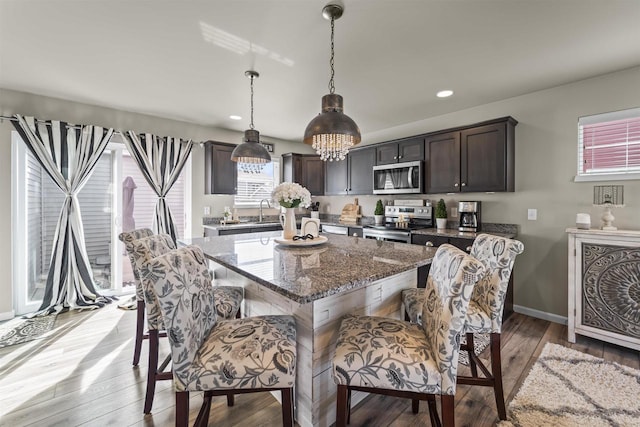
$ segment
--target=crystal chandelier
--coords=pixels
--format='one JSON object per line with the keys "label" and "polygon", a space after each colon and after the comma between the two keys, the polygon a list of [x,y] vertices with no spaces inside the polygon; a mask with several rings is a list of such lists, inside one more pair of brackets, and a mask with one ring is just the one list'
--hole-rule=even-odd
{"label": "crystal chandelier", "polygon": [[352,119],[343,113],[343,97],[335,93],[334,78],[334,21],[342,16],[344,9],[342,5],[337,3],[329,3],[323,9],[323,16],[331,21],[331,45],[329,93],[322,98],[322,112],[307,125],[304,136],[304,143],[311,145],[323,161],[334,161],[343,160],[351,147],[361,142],[360,129]]}
{"label": "crystal chandelier", "polygon": [[243,143],[235,147],[230,158],[239,164],[242,171],[250,173],[259,173],[266,163],[271,162],[271,157],[264,146],[260,142],[259,131],[254,129],[253,117],[254,109],[254,104],[253,100],[254,90],[253,86],[255,78],[259,77],[259,73],[253,70],[245,71],[245,76],[249,77],[251,81],[250,85],[251,89],[251,116],[250,129],[245,130],[244,134]]}

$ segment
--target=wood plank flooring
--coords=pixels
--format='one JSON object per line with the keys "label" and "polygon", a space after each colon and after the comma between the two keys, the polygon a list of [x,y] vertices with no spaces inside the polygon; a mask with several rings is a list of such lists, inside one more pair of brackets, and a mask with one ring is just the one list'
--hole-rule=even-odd
{"label": "wood plank flooring", "polygon": [[[105,426],[109,425],[142,426],[172,426],[174,418],[174,397],[169,380],[158,383],[152,414],[146,416],[142,413],[146,373],[146,342],[139,368],[131,367],[136,312],[120,310],[113,304],[99,310],[67,313],[58,316],[54,330],[45,338],[27,343],[0,349],[0,426]],[[502,335],[502,349],[504,384],[507,402],[513,398],[546,342],[552,342],[639,369],[639,352],[580,336],[576,345],[566,342],[566,327],[515,313],[505,324]],[[236,406],[228,408],[224,397],[215,398],[211,411],[210,426],[281,426],[280,404],[268,393],[257,394],[236,396]],[[411,414],[410,401],[380,396],[371,396],[352,410],[351,426],[430,426],[425,403],[417,415]],[[456,400],[456,422],[458,426],[492,426],[498,421],[492,389],[459,385]],[[190,400],[192,423],[201,403],[201,395],[193,394]],[[168,354],[168,344],[163,340],[160,356]],[[482,356],[485,361],[489,353],[485,351]]]}

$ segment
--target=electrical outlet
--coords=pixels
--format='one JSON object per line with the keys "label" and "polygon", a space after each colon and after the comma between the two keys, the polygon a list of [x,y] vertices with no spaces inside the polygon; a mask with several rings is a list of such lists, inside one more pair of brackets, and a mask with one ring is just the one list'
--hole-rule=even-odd
{"label": "electrical outlet", "polygon": [[451,218],[455,218],[458,217],[458,209],[455,207],[451,207]]}
{"label": "electrical outlet", "polygon": [[210,215],[211,210],[210,206],[205,206],[204,209],[204,215]]}
{"label": "electrical outlet", "polygon": [[537,220],[537,209],[528,209],[527,216],[528,220]]}

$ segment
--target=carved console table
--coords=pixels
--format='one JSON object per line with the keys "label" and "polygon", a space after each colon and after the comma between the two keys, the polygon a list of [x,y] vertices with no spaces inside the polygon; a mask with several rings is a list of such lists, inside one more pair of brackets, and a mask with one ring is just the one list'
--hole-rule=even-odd
{"label": "carved console table", "polygon": [[577,334],[595,338],[630,348],[640,350],[640,231],[620,230],[614,231],[569,229],[568,234],[568,341],[575,344]]}

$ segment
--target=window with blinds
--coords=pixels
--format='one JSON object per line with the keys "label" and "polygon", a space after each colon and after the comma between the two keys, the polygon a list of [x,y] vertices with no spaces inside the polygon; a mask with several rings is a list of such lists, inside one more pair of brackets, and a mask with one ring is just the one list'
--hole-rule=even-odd
{"label": "window with blinds", "polygon": [[603,180],[610,179],[640,179],[640,108],[626,110],[583,117],[579,119],[578,128],[578,170],[577,181],[596,177]]}
{"label": "window with blinds", "polygon": [[261,200],[264,199],[271,201],[271,193],[274,187],[279,184],[280,178],[280,164],[276,159],[271,162],[266,164],[260,173],[251,173],[243,171],[239,166],[237,170],[237,192],[234,199],[234,207],[258,207]]}

